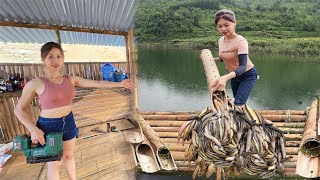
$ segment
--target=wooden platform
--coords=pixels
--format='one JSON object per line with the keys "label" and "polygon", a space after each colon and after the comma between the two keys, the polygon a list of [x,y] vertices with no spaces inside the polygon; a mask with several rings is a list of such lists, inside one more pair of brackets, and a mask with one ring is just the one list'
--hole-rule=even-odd
{"label": "wooden platform", "polygon": [[[106,89],[102,90],[94,89],[89,90],[85,89],[78,90],[76,98],[74,100],[74,106],[73,111],[78,128],[80,133],[78,138],[75,152],[75,156],[77,171],[77,179],[115,179],[124,180],[135,179],[136,175],[135,173],[136,165],[133,153],[129,143],[125,138],[125,134],[126,130],[136,128],[126,119],[131,112],[130,92],[119,88],[114,89]],[[3,170],[0,174],[0,179],[46,179],[47,168],[45,163],[35,164],[27,164],[24,155],[20,152],[13,155],[5,165]],[[14,129],[10,131],[12,136],[22,132],[26,132],[25,129]],[[61,166],[61,179],[68,179],[65,169]],[[110,126],[115,126],[118,132],[107,132]],[[10,116],[13,123],[20,127],[19,123],[14,116]],[[30,114],[34,120],[38,117],[37,110]],[[13,97],[2,97],[6,102],[10,102]],[[15,103],[9,103],[6,107],[8,109]],[[34,110],[38,107],[30,105]],[[18,99],[18,95],[14,98]]]}

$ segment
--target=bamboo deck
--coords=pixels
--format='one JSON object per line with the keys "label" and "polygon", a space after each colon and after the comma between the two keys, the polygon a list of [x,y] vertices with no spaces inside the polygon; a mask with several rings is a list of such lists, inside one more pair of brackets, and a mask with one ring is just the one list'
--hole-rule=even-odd
{"label": "bamboo deck", "polygon": [[[131,103],[130,92],[123,89],[106,89],[102,90],[92,89],[81,89],[77,91],[77,95],[74,100],[73,112],[80,133],[78,138],[75,152],[75,156],[77,171],[77,177],[80,179],[111,179],[115,178],[121,180],[126,180],[135,179],[135,174],[136,164],[134,155],[131,148],[130,143],[126,141],[125,131],[136,127],[127,121],[127,117],[131,112]],[[0,174],[0,179],[21,179],[21,177],[28,179],[46,179],[46,167],[45,163],[35,164],[27,164],[23,153],[14,154],[5,165],[3,170]],[[9,140],[19,134],[28,133],[11,112],[18,99],[19,93],[8,94],[0,96],[3,103],[0,106],[0,122],[7,126],[2,126],[5,133],[5,139]],[[30,105],[29,112],[32,119],[36,120],[39,114],[39,106]],[[61,179],[67,179],[67,175],[65,170],[61,167]],[[115,126],[118,132],[111,132],[107,133],[108,127]],[[8,117],[11,119],[1,118],[3,117]]]}
{"label": "bamboo deck", "polygon": [[[185,160],[184,154],[187,147],[187,145],[182,146],[182,143],[177,143],[177,139],[179,129],[181,125],[187,121],[187,119],[197,115],[199,112],[141,112],[143,117],[151,126],[155,130],[157,134],[161,139],[161,140],[170,150],[175,160],[178,167],[178,171],[183,172],[193,172],[195,167],[194,163],[189,164]],[[295,171],[298,153],[300,142],[302,137],[303,129],[306,119],[305,111],[265,110],[261,111],[257,111],[264,117],[272,121],[274,125],[280,128],[284,132],[286,139],[286,151],[288,155],[292,156],[294,157],[288,161],[290,162],[285,162],[285,175],[290,176],[296,176]],[[189,144],[190,142],[189,140],[184,144]]]}

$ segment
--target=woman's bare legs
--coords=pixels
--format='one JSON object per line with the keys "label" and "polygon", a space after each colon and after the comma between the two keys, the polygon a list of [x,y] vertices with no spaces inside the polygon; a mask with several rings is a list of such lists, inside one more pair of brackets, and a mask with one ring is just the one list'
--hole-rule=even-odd
{"label": "woman's bare legs", "polygon": [[[74,151],[76,142],[76,138],[73,138],[73,139],[66,141],[63,142],[63,157],[62,157],[64,165],[66,169],[70,180],[76,180],[76,171],[75,166]],[[59,180],[59,171],[61,164],[61,162],[59,161],[51,161],[53,162],[48,162],[48,166],[47,177],[48,180]]]}
{"label": "woman's bare legs", "polygon": [[73,139],[66,141],[63,142],[63,163],[67,171],[68,177],[69,175],[69,180],[76,180],[76,171],[75,164],[74,153],[76,142],[76,138],[73,138]]}
{"label": "woman's bare legs", "polygon": [[48,162],[48,166],[47,177],[48,180],[59,180],[59,171],[61,164],[61,162],[59,161],[50,161],[52,162]]}

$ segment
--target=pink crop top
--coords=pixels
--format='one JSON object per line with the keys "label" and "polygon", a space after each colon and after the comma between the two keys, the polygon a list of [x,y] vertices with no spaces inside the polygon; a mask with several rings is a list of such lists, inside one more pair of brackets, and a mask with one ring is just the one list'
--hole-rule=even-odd
{"label": "pink crop top", "polygon": [[46,78],[44,77],[40,77],[40,79],[44,82],[45,86],[45,90],[39,95],[39,98],[42,111],[43,110],[47,109],[51,109],[66,106],[71,105],[76,93],[75,88],[71,81],[69,76],[65,75],[62,83],[60,84],[56,84],[50,81]]}

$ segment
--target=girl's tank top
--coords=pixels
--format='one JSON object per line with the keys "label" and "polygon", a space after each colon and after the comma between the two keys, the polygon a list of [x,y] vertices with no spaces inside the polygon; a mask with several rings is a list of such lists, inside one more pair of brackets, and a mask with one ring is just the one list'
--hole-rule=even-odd
{"label": "girl's tank top", "polygon": [[47,109],[51,109],[60,107],[67,106],[72,104],[72,101],[75,96],[76,92],[75,88],[71,81],[69,76],[65,75],[63,78],[63,82],[60,84],[56,84],[48,80],[47,78],[43,77],[38,77],[44,82],[45,86],[45,89],[42,94],[39,95],[39,98],[42,111],[43,110]]}

